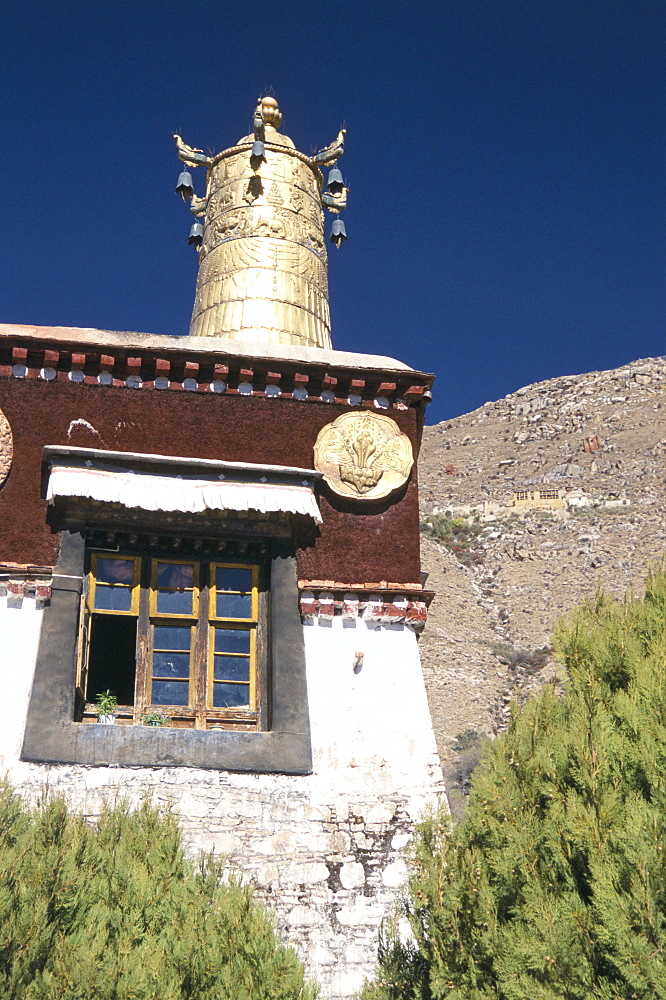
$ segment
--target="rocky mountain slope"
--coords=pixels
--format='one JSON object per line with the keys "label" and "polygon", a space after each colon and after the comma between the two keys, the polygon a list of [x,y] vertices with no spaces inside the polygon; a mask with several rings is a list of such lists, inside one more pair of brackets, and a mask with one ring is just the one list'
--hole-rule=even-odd
{"label": "rocky mountain slope", "polygon": [[666,361],[649,358],[609,371],[557,378],[534,384],[462,416],[425,429],[420,465],[423,565],[429,575],[427,586],[437,592],[420,646],[438,743],[453,802],[477,757],[481,736],[497,733],[506,724],[511,700],[558,676],[559,667],[549,654],[553,628],[560,616],[602,587],[617,594],[640,588],[650,564],[664,552],[664,391]]}

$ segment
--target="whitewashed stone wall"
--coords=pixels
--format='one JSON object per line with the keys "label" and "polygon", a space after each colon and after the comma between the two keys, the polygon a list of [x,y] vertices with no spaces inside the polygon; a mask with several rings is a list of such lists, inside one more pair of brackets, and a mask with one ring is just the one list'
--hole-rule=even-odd
{"label": "whitewashed stone wall", "polygon": [[[46,786],[65,793],[74,807],[94,819],[105,801],[125,797],[137,802],[148,793],[157,802],[174,804],[180,815],[189,853],[212,850],[228,857],[276,911],[280,927],[322,987],[322,1000],[341,1000],[355,993],[375,964],[379,925],[394,903],[405,874],[401,853],[411,836],[415,819],[444,792],[414,633],[409,626],[373,624],[336,618],[304,625],[315,773],[309,776],[246,775],[189,768],[135,768],[32,765],[18,761],[34,666],[41,613],[30,597],[0,607],[0,766],[16,785],[35,798]],[[353,669],[359,652],[364,654],[362,665]]]}

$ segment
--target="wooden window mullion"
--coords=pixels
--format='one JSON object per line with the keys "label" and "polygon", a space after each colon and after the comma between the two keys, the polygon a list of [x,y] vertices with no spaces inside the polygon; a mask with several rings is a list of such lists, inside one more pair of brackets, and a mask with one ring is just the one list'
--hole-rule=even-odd
{"label": "wooden window mullion", "polygon": [[260,584],[258,598],[258,622],[256,628],[256,662],[255,666],[256,686],[256,708],[258,716],[259,730],[268,730],[270,721],[270,696],[266,666],[268,661],[267,638],[265,624],[269,619],[269,609],[268,605],[270,598],[267,588],[263,585],[262,574],[260,571]]}
{"label": "wooden window mullion", "polygon": [[137,636],[136,681],[134,722],[139,724],[146,710],[148,695],[148,674],[151,662],[151,636],[149,602],[150,586],[150,561],[142,558],[141,583]]}
{"label": "wooden window mullion", "polygon": [[197,623],[193,654],[192,669],[194,673],[194,698],[195,728],[203,729],[207,728],[208,669],[209,615],[209,571],[208,564],[201,563],[199,568],[200,578],[200,586]]}

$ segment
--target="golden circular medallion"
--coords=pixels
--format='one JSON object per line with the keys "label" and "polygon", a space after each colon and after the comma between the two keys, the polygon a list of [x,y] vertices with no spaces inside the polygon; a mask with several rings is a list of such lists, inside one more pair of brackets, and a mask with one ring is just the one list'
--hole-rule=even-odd
{"label": "golden circular medallion", "polygon": [[413,454],[410,440],[399,428],[392,418],[369,411],[361,412],[355,411],[344,414],[322,428],[318,435],[314,449],[315,468],[323,474],[325,480],[336,493],[344,497],[369,501],[382,499],[406,483],[413,464]]}
{"label": "golden circular medallion", "polygon": [[9,473],[12,461],[13,453],[13,442],[11,429],[8,421],[4,413],[0,409],[0,486],[2,486]]}

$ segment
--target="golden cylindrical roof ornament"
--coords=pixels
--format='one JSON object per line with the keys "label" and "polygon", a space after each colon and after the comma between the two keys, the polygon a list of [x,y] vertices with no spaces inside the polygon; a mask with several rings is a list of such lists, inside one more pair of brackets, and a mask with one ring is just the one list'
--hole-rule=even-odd
{"label": "golden cylindrical roof ornament", "polygon": [[[207,187],[204,199],[192,198],[192,212],[201,218],[203,233],[197,230],[200,258],[190,336],[246,340],[257,344],[294,345],[331,348],[326,249],[322,205],[323,178],[317,162],[333,163],[343,151],[344,133],[328,148],[312,158],[296,150],[291,139],[277,132],[282,118],[274,98],[262,98],[254,115],[254,133],[241,139],[236,145],[210,158],[188,146],[176,135],[179,157],[190,166],[207,165]],[[346,189],[336,196],[342,209],[346,198]],[[331,194],[323,194],[330,209]]]}

